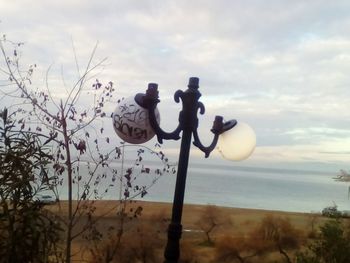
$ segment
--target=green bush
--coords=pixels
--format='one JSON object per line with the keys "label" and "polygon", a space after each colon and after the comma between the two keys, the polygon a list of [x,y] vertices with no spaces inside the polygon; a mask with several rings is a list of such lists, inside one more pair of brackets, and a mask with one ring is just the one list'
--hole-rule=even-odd
{"label": "green bush", "polygon": [[349,229],[347,231],[340,220],[333,220],[327,222],[320,228],[321,232],[319,239],[314,241],[309,247],[307,251],[302,253],[298,254],[297,259],[297,263],[350,263],[350,240]]}
{"label": "green bush", "polygon": [[323,209],[322,211],[322,215],[327,217],[334,218],[338,218],[342,216],[342,212],[338,210],[336,205],[332,206],[330,206]]}
{"label": "green bush", "polygon": [[46,166],[50,161],[50,156],[44,149],[37,134],[25,132],[17,129],[16,125],[15,114],[9,115],[6,108],[0,114],[0,223],[0,262],[58,262],[57,247],[60,234],[60,227],[54,215],[44,209],[42,204],[34,201],[35,195],[43,190],[47,190],[50,186],[50,180],[45,170]]}

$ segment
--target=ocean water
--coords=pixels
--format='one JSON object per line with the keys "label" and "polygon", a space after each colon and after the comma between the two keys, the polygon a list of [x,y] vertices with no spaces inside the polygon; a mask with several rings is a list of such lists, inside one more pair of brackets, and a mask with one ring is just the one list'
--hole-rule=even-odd
{"label": "ocean water", "polygon": [[[251,208],[274,210],[302,212],[321,211],[324,207],[336,204],[340,210],[350,210],[350,201],[348,198],[348,192],[349,184],[334,181],[331,176],[316,174],[298,174],[285,172],[259,172],[227,170],[201,169],[190,169],[188,173],[185,197],[185,203],[204,204],[211,204],[230,207]],[[163,201],[168,202],[172,200],[175,182],[174,177],[170,180],[163,180],[152,189],[146,199],[154,201]]]}
{"label": "ocean water", "polygon": [[[274,210],[300,212],[320,212],[324,207],[336,204],[339,210],[350,210],[350,200],[348,199],[349,183],[339,182],[332,180],[333,175],[317,172],[274,169],[235,167],[223,167],[194,165],[188,169],[185,197],[185,203],[198,204],[211,204],[220,206]],[[150,201],[173,202],[176,174],[166,173],[159,177],[152,172],[158,167],[150,165],[152,171],[148,174],[139,173],[139,167],[135,168],[132,181],[133,187],[151,186],[144,197],[139,196],[135,198]],[[119,199],[120,191],[120,184],[126,184],[125,179],[121,182],[118,178],[113,182],[110,170],[106,169],[99,172],[107,174],[96,187],[96,191],[102,199]],[[60,199],[66,199],[66,184],[59,188]],[[118,170],[120,175],[120,164],[116,163],[109,166]],[[82,165],[80,174],[87,174]],[[131,196],[135,193],[131,191]]]}

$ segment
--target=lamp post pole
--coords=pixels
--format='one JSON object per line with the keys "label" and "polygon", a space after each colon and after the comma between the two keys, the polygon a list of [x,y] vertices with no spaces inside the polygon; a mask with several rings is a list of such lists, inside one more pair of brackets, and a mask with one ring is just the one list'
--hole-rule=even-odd
{"label": "lamp post pole", "polygon": [[182,127],[182,135],[176,182],[173,204],[171,222],[168,228],[168,241],[164,253],[165,259],[165,263],[173,263],[178,262],[179,256],[180,255],[179,242],[182,232],[182,227],[181,223],[183,206],[186,181],[192,135],[193,131],[197,130],[198,124],[197,112],[198,108],[198,100],[201,95],[198,90],[198,79],[194,78],[190,79],[189,88],[182,96],[183,105],[183,109],[180,114],[179,119],[180,126]]}
{"label": "lamp post pole", "polygon": [[172,211],[172,215],[171,222],[168,228],[168,239],[164,254],[165,258],[165,263],[174,263],[178,262],[179,257],[180,253],[179,242],[181,237],[182,231],[182,227],[181,223],[183,206],[184,197],[187,172],[188,163],[189,159],[190,147],[192,134],[190,130],[183,132],[181,145],[178,166],[175,190]]}
{"label": "lamp post pole", "polygon": [[175,190],[172,211],[172,217],[168,229],[168,239],[164,254],[165,258],[164,263],[177,263],[180,256],[180,240],[182,232],[182,227],[181,223],[183,207],[186,180],[192,136],[193,136],[193,144],[204,153],[207,158],[216,145],[220,134],[234,127],[238,123],[234,120],[224,123],[222,116],[216,116],[211,130],[214,135],[212,143],[207,148],[202,144],[197,133],[198,123],[197,113],[204,114],[205,110],[204,105],[198,99],[202,96],[198,90],[199,86],[199,78],[193,77],[189,79],[188,89],[185,91],[178,90],[173,97],[178,104],[182,100],[182,110],[179,115],[179,123],[177,128],[171,133],[164,132],[160,127],[156,119],[155,110],[159,102],[158,95],[158,85],[154,83],[150,83],[145,94],[137,94],[135,100],[138,104],[148,110],[149,120],[151,126],[157,136],[159,143],[162,143],[163,139],[170,140],[176,140],[180,139],[180,134],[182,131],[182,136]]}

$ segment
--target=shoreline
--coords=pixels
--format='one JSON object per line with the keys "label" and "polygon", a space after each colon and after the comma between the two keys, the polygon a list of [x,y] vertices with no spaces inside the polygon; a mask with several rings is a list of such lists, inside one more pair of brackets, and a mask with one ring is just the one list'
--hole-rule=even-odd
{"label": "shoreline", "polygon": [[[236,226],[240,226],[240,229],[245,230],[258,223],[265,217],[268,215],[279,217],[287,218],[297,227],[303,229],[307,228],[309,223],[309,219],[316,216],[320,222],[327,220],[328,218],[324,217],[319,213],[312,213],[294,212],[270,210],[243,208],[238,208],[215,206],[219,210],[221,215],[228,218],[234,222]],[[127,201],[127,212],[134,211],[141,206],[142,208],[141,218],[148,220],[152,220],[155,218],[163,218],[169,220],[171,219],[172,203],[143,201],[137,200]],[[185,228],[195,229],[199,227],[196,224],[199,218],[205,214],[205,210],[208,205],[184,204],[182,219],[182,223]],[[97,217],[102,216],[106,217],[106,220],[115,220],[117,217],[117,213],[119,204],[119,200],[97,200],[93,202],[96,209],[93,216]],[[60,201],[60,204],[52,205],[46,207],[53,212],[59,213],[62,215],[66,214],[68,206],[68,201]],[[76,204],[76,201],[73,202],[73,208]]]}
{"label": "shoreline", "polygon": [[[316,214],[321,215],[321,211],[311,211],[307,212],[301,211],[289,211],[272,209],[258,208],[237,207],[229,206],[218,205],[210,203],[206,204],[186,203],[184,203],[184,207],[189,206],[189,207],[193,207],[200,206],[198,207],[214,206],[223,209],[228,210],[230,209],[235,210],[250,211],[254,211],[262,213],[270,213],[293,214],[302,214],[306,215],[311,214]],[[131,200],[126,202],[135,202],[145,204],[148,208],[151,204],[155,205],[158,205],[166,207],[169,206],[171,209],[173,202],[157,201],[141,200],[135,199],[137,200]],[[89,200],[89,202],[95,202],[99,207],[103,203],[108,206],[115,205],[119,203],[119,200],[105,199],[103,200]],[[65,204],[69,201],[65,199],[61,199],[60,202],[61,204]],[[74,204],[79,200],[73,200],[73,204]]]}

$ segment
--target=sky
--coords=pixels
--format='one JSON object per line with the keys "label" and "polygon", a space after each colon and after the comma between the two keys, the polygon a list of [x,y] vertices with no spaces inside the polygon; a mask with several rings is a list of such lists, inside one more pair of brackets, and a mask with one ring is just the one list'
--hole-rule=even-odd
{"label": "sky", "polygon": [[[23,61],[39,65],[34,75],[38,86],[42,85],[48,67],[52,67],[48,79],[58,98],[63,91],[60,87],[63,74],[68,81],[76,74],[74,52],[81,67],[87,62],[94,46],[98,43],[96,61],[107,57],[107,62],[95,73],[104,82],[113,81],[117,90],[116,97],[128,97],[145,90],[149,82],[158,82],[161,102],[159,106],[162,127],[169,131],[176,127],[178,113],[181,107],[173,101],[173,94],[178,89],[186,89],[189,77],[195,76],[200,78],[201,100],[206,108],[206,114],[200,117],[199,133],[205,143],[210,143],[210,128],[215,115],[223,115],[225,120],[234,119],[248,123],[256,132],[257,146],[252,156],[245,161],[233,165],[324,170],[336,173],[340,169],[347,169],[350,153],[350,113],[349,108],[350,88],[350,2],[346,0],[326,1],[253,0],[249,1],[210,0],[144,1],[130,0],[91,1],[73,0],[47,1],[34,0],[8,1],[0,0],[0,32],[9,39],[26,43],[22,50]],[[178,152],[179,142],[165,142],[164,147],[170,154]],[[228,164],[215,152],[208,162]],[[192,158],[200,162],[204,157],[193,148]]]}

